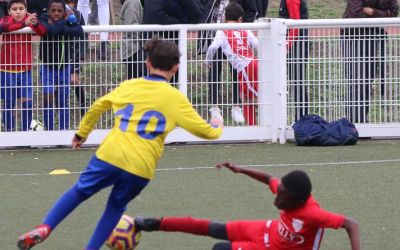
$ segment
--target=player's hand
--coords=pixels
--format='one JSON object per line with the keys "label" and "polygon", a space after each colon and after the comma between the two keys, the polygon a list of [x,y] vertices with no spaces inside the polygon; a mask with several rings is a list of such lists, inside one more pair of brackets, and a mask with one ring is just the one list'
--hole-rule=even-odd
{"label": "player's hand", "polygon": [[229,169],[230,170],[235,173],[239,173],[241,169],[240,167],[233,163],[229,161],[227,161],[223,163],[218,163],[216,164],[216,168],[221,169],[224,167]]}
{"label": "player's hand", "polygon": [[72,140],[72,148],[75,149],[79,149],[81,146],[86,140],[86,139],[79,136],[80,135],[75,134]]}

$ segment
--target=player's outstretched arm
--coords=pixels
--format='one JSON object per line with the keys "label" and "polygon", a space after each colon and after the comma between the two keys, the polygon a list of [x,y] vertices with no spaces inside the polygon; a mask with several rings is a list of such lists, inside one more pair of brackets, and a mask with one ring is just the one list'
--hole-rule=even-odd
{"label": "player's outstretched arm", "polygon": [[230,169],[232,172],[237,173],[241,173],[250,177],[266,184],[269,185],[272,176],[266,172],[259,170],[240,166],[228,161],[227,161],[223,163],[219,163],[215,166],[219,169],[223,168],[224,167]]}
{"label": "player's outstretched arm", "polygon": [[354,250],[359,250],[361,249],[360,236],[359,229],[359,225],[357,221],[356,220],[346,216],[345,221],[342,227],[346,229],[348,235],[351,243],[351,249]]}

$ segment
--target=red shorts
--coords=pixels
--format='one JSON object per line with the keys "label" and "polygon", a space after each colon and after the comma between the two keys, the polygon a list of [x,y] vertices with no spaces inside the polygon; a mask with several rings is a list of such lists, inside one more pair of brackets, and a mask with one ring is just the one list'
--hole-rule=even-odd
{"label": "red shorts", "polygon": [[226,224],[227,230],[228,238],[232,243],[232,250],[263,250],[270,249],[269,244],[269,233],[270,229],[271,221],[259,220],[250,220],[246,221],[231,221]]}

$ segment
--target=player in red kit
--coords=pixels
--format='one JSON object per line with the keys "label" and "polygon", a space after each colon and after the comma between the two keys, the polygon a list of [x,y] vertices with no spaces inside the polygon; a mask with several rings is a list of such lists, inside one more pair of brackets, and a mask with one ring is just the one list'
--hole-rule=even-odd
{"label": "player in red kit", "polygon": [[325,228],[331,228],[335,229],[342,228],[346,229],[351,245],[352,250],[360,250],[360,239],[358,222],[353,219],[340,214],[333,213],[321,208],[311,193],[312,186],[308,175],[304,172],[299,170],[291,171],[280,179],[276,178],[265,172],[259,170],[238,166],[230,162],[216,164],[219,169],[226,167],[235,173],[241,173],[268,185],[272,193],[276,195],[274,204],[280,211],[280,218],[269,220],[241,220],[224,223],[215,222],[210,220],[187,217],[164,217],[160,219],[139,217],[135,219],[136,230],[151,231],[158,230],[162,231],[181,232],[206,236],[229,241],[216,243],[212,249],[217,250],[273,250],[277,249],[302,250],[315,250],[319,249]]}
{"label": "player in red kit", "polygon": [[[258,83],[258,74],[257,63],[251,49],[257,49],[258,45],[258,40],[250,30],[218,30],[212,43],[208,49],[205,62],[208,66],[211,66],[212,61],[219,48],[222,48],[222,51],[232,66],[238,73],[238,80],[239,84],[240,98],[243,104],[243,108],[245,119],[248,125],[255,125],[256,121],[255,116],[256,112],[254,103],[257,97]],[[241,23],[245,13],[242,7],[237,3],[230,3],[225,10],[225,17],[226,23]]]}

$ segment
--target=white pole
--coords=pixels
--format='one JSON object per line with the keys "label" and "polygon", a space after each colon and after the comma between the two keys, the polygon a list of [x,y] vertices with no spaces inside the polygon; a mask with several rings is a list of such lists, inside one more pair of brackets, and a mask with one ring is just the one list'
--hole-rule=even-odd
{"label": "white pole", "polygon": [[180,61],[179,70],[178,75],[179,73],[179,90],[184,94],[187,96],[187,86],[188,82],[187,77],[187,69],[188,65],[187,58],[187,30],[184,26],[179,29],[179,50],[181,54]]}

